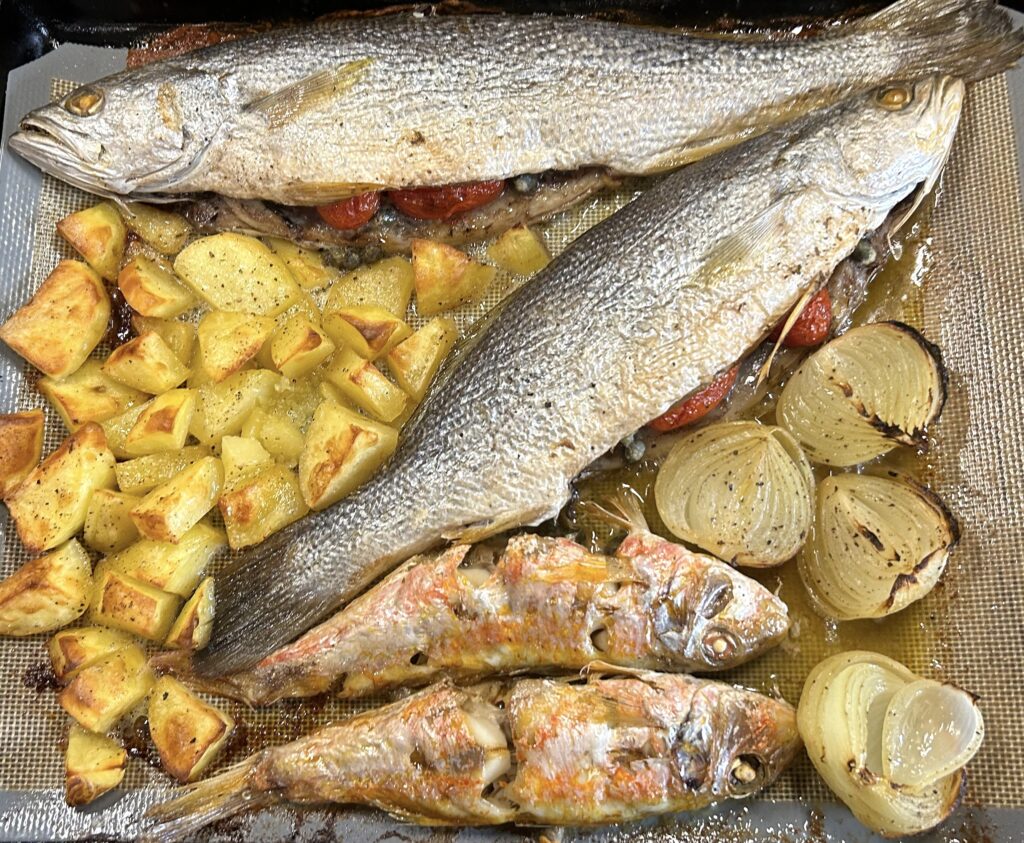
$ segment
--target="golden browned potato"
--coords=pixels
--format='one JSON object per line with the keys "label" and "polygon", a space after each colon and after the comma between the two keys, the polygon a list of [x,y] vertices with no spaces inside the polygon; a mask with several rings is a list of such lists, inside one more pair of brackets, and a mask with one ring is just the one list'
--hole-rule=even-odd
{"label": "golden browned potato", "polygon": [[48,643],[48,649],[54,673],[58,681],[63,684],[75,676],[79,670],[92,664],[109,654],[132,644],[133,640],[132,636],[118,630],[96,626],[63,630],[55,634]]}
{"label": "golden browned potato", "polygon": [[239,371],[218,384],[211,384],[200,387],[198,404],[189,431],[202,443],[212,445],[226,435],[235,435],[239,433],[246,418],[260,402],[268,400],[282,380],[280,375],[265,369]]}
{"label": "golden browned potato", "polygon": [[234,722],[230,715],[202,701],[171,676],[163,676],[157,681],[149,701],[148,715],[150,734],[162,762],[168,773],[183,783],[196,780],[219,754],[234,727]]}
{"label": "golden browned potato", "polygon": [[133,495],[143,495],[168,480],[199,460],[212,454],[208,446],[185,446],[178,451],[161,452],[117,463],[115,467],[115,473],[119,489]]}
{"label": "golden browned potato", "polygon": [[153,317],[146,317],[134,314],[131,319],[133,328],[137,334],[141,335],[148,332],[153,332],[159,335],[183,364],[188,365],[192,359],[193,350],[196,340],[196,328],[192,323],[176,320],[160,319]]}
{"label": "golden browned potato", "polygon": [[353,306],[373,306],[383,308],[399,318],[405,318],[411,298],[413,287],[413,268],[409,260],[401,257],[391,257],[349,272],[336,281],[331,288],[324,309],[326,311],[334,311]]}
{"label": "golden browned potato", "polygon": [[141,503],[130,513],[141,535],[154,540],[177,543],[217,502],[223,483],[223,469],[220,460],[214,457],[204,457],[147,494]]}
{"label": "golden browned potato", "polygon": [[0,338],[23,358],[51,377],[62,378],[77,370],[89,356],[106,331],[111,311],[110,299],[99,276],[88,266],[78,261],[64,260],[47,277],[28,303],[15,312],[0,328]]}
{"label": "golden browned potato", "polygon": [[124,215],[125,223],[130,230],[156,251],[168,256],[176,254],[185,246],[192,231],[190,223],[181,215],[150,205],[139,203],[128,203]]}
{"label": "golden browned potato", "polygon": [[468,255],[449,245],[433,241],[414,239],[412,246],[412,261],[418,313],[422,316],[431,316],[480,299],[494,278],[496,270],[492,267],[474,262]]}
{"label": "golden browned potato", "polygon": [[214,579],[207,576],[184,606],[171,628],[165,642],[165,646],[174,649],[197,651],[204,648],[208,643],[211,636],[216,604],[215,600]]}
{"label": "golden browned potato", "polygon": [[230,491],[241,481],[255,475],[261,470],[273,464],[273,457],[256,438],[240,436],[225,436],[221,441],[221,458],[225,473],[224,491]]}
{"label": "golden browned potato", "polygon": [[243,426],[241,433],[242,437],[256,439],[275,460],[289,466],[296,465],[303,446],[303,436],[299,428],[283,413],[272,413],[258,407],[251,412]]}
{"label": "golden browned potato", "polygon": [[265,239],[269,248],[286,263],[296,281],[303,290],[316,290],[325,288],[342,276],[339,270],[325,265],[320,252],[302,248],[284,239],[269,237]]}
{"label": "golden browned potato", "polygon": [[487,255],[499,267],[514,274],[529,275],[535,273],[547,266],[552,258],[541,236],[528,226],[516,226],[507,230],[493,243],[487,248]]}
{"label": "golden browned potato", "polygon": [[74,807],[86,805],[118,785],[124,777],[127,755],[124,749],[111,738],[88,731],[73,723],[69,733],[65,761],[65,802]]}
{"label": "golden browned potato", "polygon": [[308,317],[302,314],[296,314],[281,325],[272,336],[270,344],[270,356],[272,365],[286,377],[294,379],[303,377],[311,372],[332,354],[336,347],[329,337],[320,329],[316,327]]}
{"label": "golden browned potato", "polygon": [[97,567],[95,591],[89,617],[94,624],[110,626],[152,641],[163,641],[176,617],[182,602],[178,596],[161,590],[134,578],[103,567]]}
{"label": "golden browned potato", "polygon": [[211,311],[203,316],[198,327],[198,336],[201,364],[212,382],[218,383],[239,370],[259,352],[264,343],[274,330],[276,322],[270,317],[220,311]]}
{"label": "golden browned potato", "polygon": [[384,422],[391,422],[401,415],[407,403],[407,396],[380,372],[373,363],[360,357],[354,350],[345,348],[336,353],[325,373],[326,379],[336,386],[346,399],[361,409]]}
{"label": "golden browned potato", "polygon": [[90,499],[95,489],[111,489],[115,487],[114,457],[107,445],[103,430],[96,423],[87,423],[63,442],[59,448],[28,474],[23,482],[8,495],[6,502],[22,542],[29,551],[37,553],[57,546],[78,532],[84,524]]}
{"label": "golden browned potato", "polygon": [[100,422],[100,426],[105,435],[108,446],[117,459],[126,459],[130,457],[125,448],[125,443],[128,434],[135,425],[138,419],[151,403],[151,399],[131,407],[122,413]]}
{"label": "golden browned potato", "polygon": [[114,651],[80,670],[58,695],[58,701],[62,708],[83,727],[93,732],[105,733],[125,714],[135,707],[149,692],[154,682],[154,677],[143,651],[138,645],[133,644]]}
{"label": "golden browned potato", "polygon": [[99,361],[88,359],[75,372],[62,379],[55,379],[48,376],[41,378],[38,384],[39,389],[57,411],[71,433],[87,422],[102,422],[146,401],[148,397],[145,393],[117,382],[105,374]]}
{"label": "golden browned potato", "polygon": [[137,496],[107,489],[98,489],[93,492],[89,502],[85,521],[83,538],[86,545],[97,552],[108,554],[124,549],[140,537],[129,512],[142,500]]}
{"label": "golden browned potato", "polygon": [[147,406],[126,436],[123,448],[129,456],[136,457],[167,451],[179,452],[184,446],[196,405],[196,390],[179,388],[171,390],[155,397]]}
{"label": "golden browned potato", "polygon": [[159,394],[177,386],[189,376],[189,369],[156,332],[147,332],[113,350],[103,365],[103,372],[118,382],[151,394]]}
{"label": "golden browned potato", "polygon": [[44,428],[44,416],[42,410],[35,409],[26,412],[0,415],[0,497],[6,498],[11,491],[18,486],[39,462],[42,448]]}
{"label": "golden browned potato", "polygon": [[436,317],[388,352],[387,359],[388,369],[400,387],[417,402],[421,400],[444,360],[452,349],[458,338],[458,332],[454,322],[446,317]]}
{"label": "golden browned potato", "polygon": [[225,533],[205,521],[201,521],[183,535],[179,543],[160,542],[142,538],[124,550],[103,559],[96,568],[97,574],[107,570],[123,574],[167,592],[186,598],[193,593],[210,562],[216,553],[227,546]]}
{"label": "golden browned potato", "polygon": [[383,308],[372,306],[353,306],[334,311],[324,311],[323,328],[337,345],[351,348],[364,358],[375,360],[411,334],[411,330],[406,323]]}
{"label": "golden browned potato", "polygon": [[73,539],[49,554],[26,563],[0,583],[0,635],[22,636],[51,631],[69,623],[82,615],[92,595],[92,574],[90,560],[83,548]]}
{"label": "golden browned potato", "polygon": [[120,271],[117,278],[118,287],[131,308],[142,316],[168,319],[173,318],[196,306],[196,300],[190,289],[180,282],[167,265],[137,254]]}
{"label": "golden browned potato", "polygon": [[114,205],[104,202],[66,216],[57,223],[57,231],[86,261],[99,275],[111,282],[115,281],[125,250],[127,235],[123,220]]}
{"label": "golden browned potato", "polygon": [[297,477],[292,471],[282,465],[273,465],[221,496],[218,504],[226,527],[229,545],[233,550],[257,544],[276,532],[307,514],[309,509],[303,498]]}
{"label": "golden browned potato", "polygon": [[325,400],[318,408],[308,431],[304,448],[299,461],[299,473],[300,487],[306,503],[313,509],[323,509],[350,493],[369,478],[395,450],[398,438],[397,431],[349,410],[330,400]]}

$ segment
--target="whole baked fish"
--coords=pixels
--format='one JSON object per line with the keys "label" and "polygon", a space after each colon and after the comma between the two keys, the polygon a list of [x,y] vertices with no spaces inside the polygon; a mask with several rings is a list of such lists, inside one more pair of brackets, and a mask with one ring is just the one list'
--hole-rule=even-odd
{"label": "whole baked fish", "polygon": [[964,87],[960,81],[944,78],[885,88],[816,113],[671,175],[589,232],[495,310],[436,381],[387,466],[352,496],[283,530],[242,555],[240,567],[220,578],[212,642],[197,658],[202,674],[237,672],[291,640],[402,561],[451,537],[467,542],[555,516],[568,497],[572,479],[592,461],[683,396],[707,384],[757,344],[810,291],[827,280],[834,267],[907,196],[934,183],[947,156],[960,113]]}
{"label": "whole baked fish", "polygon": [[[217,680],[191,679],[203,689],[240,699],[252,705],[266,705],[287,697],[304,697],[329,692],[341,697],[355,697],[403,686],[426,685],[444,676],[464,683],[501,673],[578,671],[596,660],[629,668],[697,672],[729,669],[760,654],[785,636],[789,623],[786,605],[763,586],[720,561],[661,539],[645,530],[638,508],[629,512],[631,531],[612,557],[596,554],[569,540],[525,534],[513,537],[503,550],[461,544],[434,555],[412,559],[328,621],[246,671]],[[188,670],[179,653],[156,658],[157,666]]]}
{"label": "whole baked fish", "polygon": [[793,708],[785,702],[725,684],[683,675],[640,673],[630,677],[600,678],[578,685],[534,678],[462,689],[443,682],[400,701],[321,730],[292,743],[264,750],[219,776],[182,788],[184,795],[150,810],[158,822],[149,837],[164,840],[188,837],[207,824],[243,811],[284,801],[300,804],[352,803],[376,806],[408,822],[436,825],[493,825],[511,822],[534,825],[588,826],[700,808],[725,798],[747,796],[769,785],[791,762],[800,745]]}

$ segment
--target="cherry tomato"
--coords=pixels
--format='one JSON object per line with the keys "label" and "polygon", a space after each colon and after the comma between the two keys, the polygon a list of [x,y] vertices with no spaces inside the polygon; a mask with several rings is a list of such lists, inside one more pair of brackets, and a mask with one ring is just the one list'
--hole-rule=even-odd
{"label": "cherry tomato", "polygon": [[499,196],[505,188],[505,180],[493,180],[445,186],[390,191],[388,195],[397,209],[408,216],[418,219],[445,220],[487,204]]}
{"label": "cherry tomato", "polygon": [[[793,348],[818,346],[827,339],[831,325],[832,313],[832,301],[827,289],[823,288],[809,301],[781,343],[786,347]],[[774,329],[769,338],[774,341],[780,336],[784,321]]]}
{"label": "cherry tomato", "polygon": [[380,208],[380,194],[376,192],[367,192],[331,204],[317,207],[317,211],[320,216],[327,224],[336,229],[347,230],[358,228],[371,220]]}
{"label": "cherry tomato", "polygon": [[721,375],[708,386],[697,393],[679,402],[663,414],[649,423],[649,427],[658,432],[668,432],[698,421],[721,404],[734,385],[738,375],[738,366],[735,366]]}

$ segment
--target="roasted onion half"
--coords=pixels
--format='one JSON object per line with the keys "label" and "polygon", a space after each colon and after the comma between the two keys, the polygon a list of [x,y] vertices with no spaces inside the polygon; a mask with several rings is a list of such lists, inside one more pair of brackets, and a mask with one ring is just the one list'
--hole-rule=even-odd
{"label": "roasted onion half", "polygon": [[867,462],[901,444],[922,444],[927,427],[939,416],[945,399],[945,371],[937,348],[909,326],[896,322],[880,322],[854,328],[828,343],[804,361],[784,387],[777,405],[777,421],[793,434],[813,461],[828,465],[845,467]]}
{"label": "roasted onion half", "polygon": [[950,814],[958,801],[964,778],[963,767],[979,748],[985,730],[975,698],[961,689],[918,677],[898,662],[879,654],[856,650],[828,658],[813,668],[805,684],[797,714],[798,728],[812,762],[822,778],[863,824],[886,837],[896,837],[922,832],[939,824]]}
{"label": "roasted onion half", "polygon": [[767,568],[782,563],[795,555],[807,537],[813,510],[814,479],[810,463],[793,437],[782,428],[752,422],[740,421],[708,425],[676,443],[660,470],[655,483],[656,504],[662,520],[673,534],[736,565]]}
{"label": "roasted onion half", "polygon": [[822,614],[841,620],[876,618],[897,612],[930,592],[945,569],[950,553],[959,538],[956,522],[939,498],[921,485],[892,471],[883,476],[864,474],[841,474],[828,477],[818,485],[815,518],[807,541],[798,558],[798,568],[803,581]]}

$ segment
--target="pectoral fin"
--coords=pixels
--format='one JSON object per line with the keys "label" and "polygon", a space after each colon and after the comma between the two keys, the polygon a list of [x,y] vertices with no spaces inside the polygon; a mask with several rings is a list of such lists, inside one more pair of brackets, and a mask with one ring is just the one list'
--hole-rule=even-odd
{"label": "pectoral fin", "polygon": [[717,242],[708,252],[694,279],[697,283],[710,287],[715,285],[719,280],[740,275],[756,264],[758,256],[782,238],[786,225],[786,212],[792,203],[792,196],[784,196]]}
{"label": "pectoral fin", "polygon": [[321,106],[331,100],[346,94],[365,74],[366,70],[373,61],[369,58],[362,58],[340,66],[320,71],[251,101],[243,107],[243,111],[266,114],[269,125],[275,128],[294,118]]}

